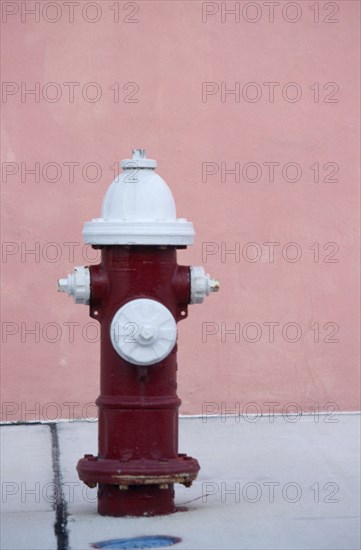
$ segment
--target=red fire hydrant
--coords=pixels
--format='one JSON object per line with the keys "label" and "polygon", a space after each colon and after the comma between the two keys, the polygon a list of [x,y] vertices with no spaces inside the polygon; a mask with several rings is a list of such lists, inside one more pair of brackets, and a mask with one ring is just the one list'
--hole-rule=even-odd
{"label": "red fire hydrant", "polygon": [[90,487],[98,486],[98,511],[100,515],[121,516],[130,515],[135,516],[168,514],[174,512],[174,482],[190,487],[200,468],[197,460],[178,452],[178,409],[181,402],[176,393],[177,349],[177,322],[187,317],[187,308],[189,303],[201,303],[208,293],[219,289],[219,283],[205,274],[202,267],[178,266],[176,256],[176,249],[192,244],[194,239],[193,225],[185,219],[177,219],[174,201],[170,189],[155,171],[156,161],[146,158],[145,150],[133,150],[133,158],[120,162],[124,172],[111,184],[104,199],[102,217],[85,223],[83,233],[85,243],[101,250],[101,264],[88,267],[75,267],[73,274],[59,281],[59,289],[73,296],[76,303],[89,304],[91,317],[99,321],[101,326],[101,392],[96,402],[99,409],[99,456],[86,455],[79,462],[77,468],[80,479]]}

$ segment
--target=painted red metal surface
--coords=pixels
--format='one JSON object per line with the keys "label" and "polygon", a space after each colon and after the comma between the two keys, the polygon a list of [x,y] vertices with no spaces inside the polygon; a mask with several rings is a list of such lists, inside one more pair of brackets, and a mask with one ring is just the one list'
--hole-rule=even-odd
{"label": "painted red metal surface", "polygon": [[97,457],[87,455],[79,461],[77,468],[80,479],[93,488],[98,483],[98,512],[102,515],[120,516],[131,515],[136,516],[174,513],[174,483],[182,483],[188,487],[196,477],[199,469],[198,461],[178,452],[178,410],[180,403],[177,393],[177,344],[165,359],[158,363],[148,366],[140,366],[129,363],[117,354],[111,342],[110,327],[113,318],[118,309],[130,300],[145,298],[156,300],[169,309],[176,321],[185,320],[190,299],[190,278],[189,267],[177,265],[175,246],[97,246],[101,249],[101,264],[90,267],[91,283],[90,315],[101,323],[101,368],[100,395],[97,401],[99,412],[99,449]]}

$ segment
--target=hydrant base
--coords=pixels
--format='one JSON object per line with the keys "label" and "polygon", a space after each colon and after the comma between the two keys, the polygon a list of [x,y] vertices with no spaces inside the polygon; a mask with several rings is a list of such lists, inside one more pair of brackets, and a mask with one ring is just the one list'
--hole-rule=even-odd
{"label": "hydrant base", "polygon": [[138,485],[130,486],[125,489],[115,485],[99,484],[98,491],[98,512],[100,515],[117,517],[128,516],[151,516],[171,514],[176,511],[174,503],[174,488],[173,484],[169,484],[166,488],[161,485]]}
{"label": "hydrant base", "polygon": [[168,458],[163,458],[158,460],[152,459],[135,459],[124,462],[120,460],[112,459],[106,459],[87,454],[83,459],[79,460],[77,467],[79,478],[87,484],[96,484],[130,486],[159,485],[179,483],[189,485],[196,479],[200,467],[197,460],[184,454],[179,454],[178,457]]}
{"label": "hydrant base", "polygon": [[106,516],[150,516],[171,514],[176,511],[174,503],[174,483],[180,483],[189,487],[196,478],[200,468],[197,460],[184,454],[180,454],[176,457],[158,460],[144,459],[135,459],[125,462],[113,459],[105,459],[91,455],[87,455],[78,462],[77,468],[80,479],[90,487],[98,486],[98,514]]}

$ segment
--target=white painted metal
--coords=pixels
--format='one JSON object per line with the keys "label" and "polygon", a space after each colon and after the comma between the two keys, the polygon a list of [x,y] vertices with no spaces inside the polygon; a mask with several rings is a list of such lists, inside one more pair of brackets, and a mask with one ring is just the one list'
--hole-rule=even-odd
{"label": "white painted metal", "polygon": [[70,274],[65,278],[59,279],[58,284],[58,290],[61,292],[66,292],[69,296],[73,296],[75,303],[85,304],[89,304],[90,296],[90,272],[88,267],[76,266],[72,274]]}
{"label": "white painted metal", "polygon": [[202,303],[205,297],[209,295],[210,292],[217,292],[220,286],[219,281],[211,278],[209,274],[206,274],[204,268],[200,266],[191,266],[190,269],[191,295],[190,303],[193,304]]}
{"label": "white painted metal", "polygon": [[159,245],[188,245],[193,244],[195,235],[192,223],[183,218],[176,218],[176,208],[172,194],[166,183],[155,171],[157,164],[155,160],[145,158],[145,150],[135,149],[133,153],[133,158],[124,160],[120,163],[123,171],[111,184],[104,198],[101,218],[97,218],[84,224],[83,235],[86,244],[110,244]]}
{"label": "white painted metal", "polygon": [[172,350],[176,342],[177,334],[176,322],[170,311],[163,305],[159,302],[149,299],[137,299],[128,302],[117,311],[112,321],[110,329],[110,335],[113,346],[116,352],[125,360],[136,365],[151,365],[162,361]]}

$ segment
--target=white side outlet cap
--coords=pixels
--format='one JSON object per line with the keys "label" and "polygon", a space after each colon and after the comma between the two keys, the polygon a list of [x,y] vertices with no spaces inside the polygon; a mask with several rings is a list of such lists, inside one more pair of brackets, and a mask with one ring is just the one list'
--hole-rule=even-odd
{"label": "white side outlet cap", "polygon": [[69,296],[73,296],[75,303],[89,304],[90,298],[90,272],[88,267],[78,266],[74,268],[74,272],[66,277],[58,280],[58,291],[62,292],[66,292]]}
{"label": "white side outlet cap", "polygon": [[202,303],[205,297],[209,295],[210,292],[215,292],[219,291],[220,285],[219,281],[217,279],[213,279],[207,274],[205,272],[204,268],[200,266],[190,266],[191,298],[190,303],[193,304]]}

